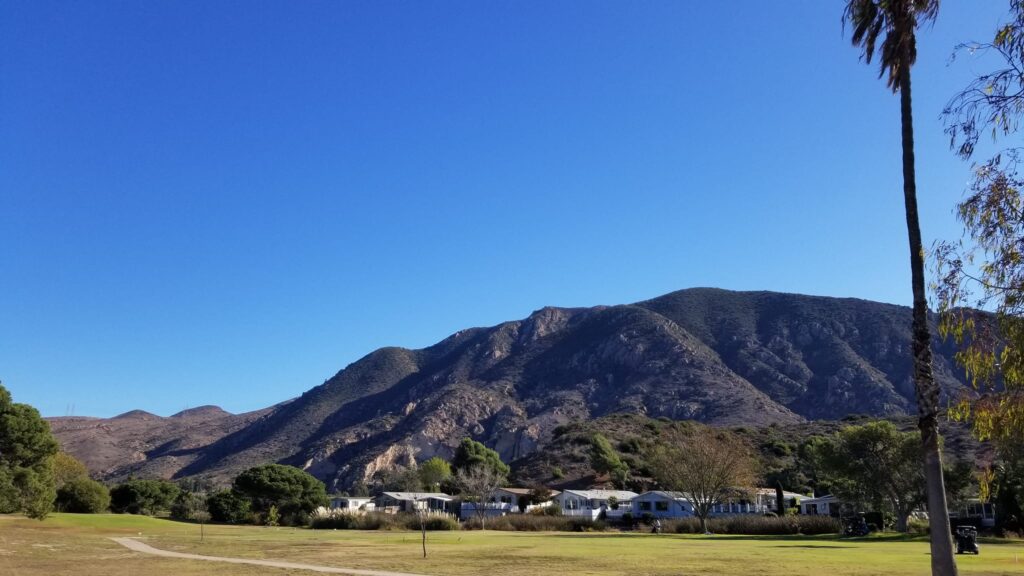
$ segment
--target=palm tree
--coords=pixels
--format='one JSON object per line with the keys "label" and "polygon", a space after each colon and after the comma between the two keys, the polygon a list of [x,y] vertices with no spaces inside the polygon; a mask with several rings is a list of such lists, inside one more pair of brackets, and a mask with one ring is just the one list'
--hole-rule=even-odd
{"label": "palm tree", "polygon": [[914,358],[914,379],[924,457],[924,469],[927,482],[932,571],[933,575],[954,576],[957,572],[950,533],[943,478],[938,428],[938,409],[939,389],[933,376],[931,341],[928,323],[924,273],[924,254],[919,223],[916,194],[911,90],[911,69],[916,59],[916,29],[919,24],[935,20],[940,0],[848,0],[842,21],[852,27],[852,43],[863,50],[862,57],[870,65],[880,38],[882,43],[877,50],[881,76],[887,76],[887,85],[894,93],[899,91],[901,108],[903,178],[906,219],[909,242],[913,298],[912,347]]}

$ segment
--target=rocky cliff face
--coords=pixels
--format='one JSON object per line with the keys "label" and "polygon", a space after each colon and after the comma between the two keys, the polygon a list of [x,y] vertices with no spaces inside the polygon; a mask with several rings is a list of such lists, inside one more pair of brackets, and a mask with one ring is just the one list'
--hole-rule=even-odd
{"label": "rocky cliff face", "polygon": [[[580,309],[544,308],[523,319],[492,327],[464,330],[423,351],[388,348],[373,352],[299,398],[264,412],[207,443],[166,452],[139,450],[121,466],[112,460],[101,469],[114,478],[126,471],[153,470],[163,475],[227,478],[245,467],[272,460],[304,467],[337,489],[368,479],[375,471],[436,456],[448,457],[460,439],[469,435],[498,450],[507,462],[530,455],[545,444],[558,424],[624,412],[725,425],[793,424],[809,419],[836,419],[850,414],[899,415],[914,411],[908,308],[865,301],[761,292],[740,293],[694,288],[632,305]],[[936,346],[936,372],[946,396],[965,387],[951,363],[952,349]],[[58,426],[57,434],[74,454],[75,450]],[[224,417],[210,412],[210,421]]]}

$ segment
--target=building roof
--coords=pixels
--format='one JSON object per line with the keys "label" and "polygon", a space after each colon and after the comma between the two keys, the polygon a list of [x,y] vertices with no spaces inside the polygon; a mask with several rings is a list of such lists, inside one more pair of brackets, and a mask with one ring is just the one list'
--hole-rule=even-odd
{"label": "building roof", "polygon": [[806,504],[815,504],[820,503],[837,501],[839,499],[835,496],[831,495],[826,495],[821,497],[811,498],[806,498],[801,500],[800,503],[801,505]]}
{"label": "building roof", "polygon": [[[798,498],[802,501],[810,497],[806,496],[808,495],[783,490],[783,496],[788,499],[793,498]],[[761,495],[776,495],[776,488],[757,488],[757,493]]]}
{"label": "building roof", "polygon": [[397,500],[421,500],[428,499],[453,500],[452,496],[442,493],[405,492],[385,492],[382,494]]}
{"label": "building roof", "polygon": [[565,490],[562,494],[573,494],[588,499],[598,499],[603,500],[614,497],[620,500],[631,500],[639,495],[632,491],[610,490]]}
{"label": "building roof", "polygon": [[651,496],[667,499],[678,500],[685,500],[686,498],[685,494],[681,492],[655,490],[645,492],[634,498],[643,498]]}
{"label": "building roof", "polygon": [[[501,487],[495,491],[502,491],[518,495],[527,496],[533,494],[533,489],[529,488],[511,487]],[[549,490],[551,497],[554,497],[561,493],[560,491],[556,490]]]}

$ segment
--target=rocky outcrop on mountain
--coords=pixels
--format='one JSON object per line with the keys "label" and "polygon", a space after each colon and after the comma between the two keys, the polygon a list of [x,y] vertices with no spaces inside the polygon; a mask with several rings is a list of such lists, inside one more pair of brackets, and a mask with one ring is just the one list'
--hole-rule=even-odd
{"label": "rocky outcrop on mountain", "polygon": [[[364,482],[381,469],[410,465],[436,455],[448,457],[461,438],[470,436],[498,450],[506,461],[524,458],[545,446],[558,425],[622,413],[726,425],[794,424],[813,419],[836,419],[859,413],[886,417],[914,413],[909,308],[866,301],[762,292],[734,292],[712,289],[688,289],[633,305],[541,309],[523,320],[461,331],[422,351],[389,347],[373,352],[291,402],[266,410],[204,443],[165,436],[174,450],[149,449],[131,452],[131,461],[118,464],[111,455],[99,469],[116,476],[127,469],[178,476],[203,476],[222,481],[248,466],[271,461],[301,466],[338,489]],[[946,397],[964,389],[948,346],[936,345],[936,374]],[[191,418],[226,423],[224,414],[202,409]],[[57,434],[73,454],[79,447],[57,428]]]}

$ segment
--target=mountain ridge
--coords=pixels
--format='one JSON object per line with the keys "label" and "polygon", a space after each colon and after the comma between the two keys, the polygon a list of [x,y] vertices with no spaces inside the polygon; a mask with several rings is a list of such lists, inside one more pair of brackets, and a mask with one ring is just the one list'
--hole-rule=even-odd
{"label": "mountain ridge", "polygon": [[[121,465],[109,457],[101,477],[116,478],[146,470],[172,477],[200,476],[220,481],[249,466],[271,460],[304,467],[336,490],[369,481],[375,472],[395,466],[408,466],[435,455],[448,457],[461,437],[471,436],[498,450],[507,461],[525,457],[542,448],[558,425],[621,413],[730,425],[795,424],[809,420],[835,420],[857,412],[877,416],[902,416],[914,412],[909,308],[855,298],[840,298],[759,291],[737,292],[713,288],[690,288],[632,304],[579,308],[542,307],[525,318],[491,326],[463,329],[423,349],[383,347],[346,366],[320,385],[283,404],[238,416],[203,406],[185,420],[206,421],[205,435],[190,438],[176,431]],[[952,361],[952,345],[935,341],[935,374],[946,399],[967,389]],[[50,419],[59,440],[69,437],[59,419]]]}

